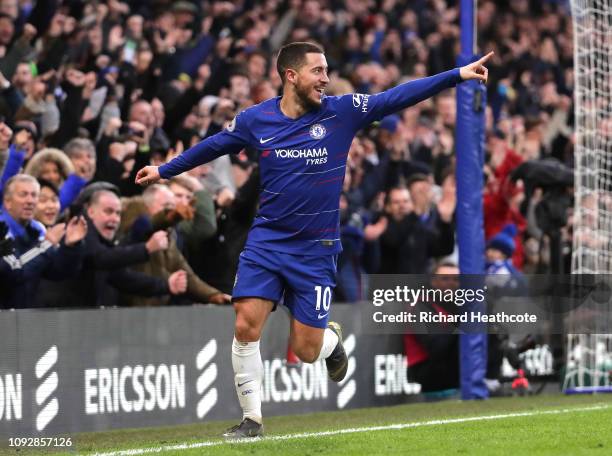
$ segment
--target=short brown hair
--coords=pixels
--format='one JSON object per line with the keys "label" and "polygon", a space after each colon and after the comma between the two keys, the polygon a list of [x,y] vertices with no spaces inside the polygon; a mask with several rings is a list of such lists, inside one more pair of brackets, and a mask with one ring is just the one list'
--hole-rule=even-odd
{"label": "short brown hair", "polygon": [[184,188],[193,193],[195,192],[194,188],[189,179],[182,175],[178,175],[173,177],[169,180],[168,187],[173,184],[180,186]]}
{"label": "short brown hair", "polygon": [[406,188],[410,189],[413,184],[419,182],[429,182],[430,180],[428,175],[423,173],[417,173],[419,172],[412,174],[407,180],[406,184]]}
{"label": "short brown hair", "polygon": [[386,206],[391,202],[391,193],[395,191],[408,191],[407,187],[403,185],[398,185],[389,189],[386,193],[384,199],[383,205]]}
{"label": "short brown hair", "polygon": [[285,71],[288,69],[298,70],[305,62],[305,57],[307,53],[317,53],[324,54],[323,48],[317,44],[309,42],[293,42],[282,47],[279,52],[277,59],[277,70],[283,83],[285,82]]}

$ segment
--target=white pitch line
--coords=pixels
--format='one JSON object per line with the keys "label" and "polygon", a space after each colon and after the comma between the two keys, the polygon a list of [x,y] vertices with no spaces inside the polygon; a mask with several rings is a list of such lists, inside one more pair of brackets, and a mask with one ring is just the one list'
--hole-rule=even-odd
{"label": "white pitch line", "polygon": [[282,435],[251,439],[243,439],[231,441],[221,440],[172,445],[167,446],[133,449],[91,454],[89,456],[135,456],[172,451],[188,450],[200,448],[233,444],[251,444],[259,442],[278,441],[315,437],[321,437],[348,434],[389,430],[399,430],[411,428],[481,421],[497,420],[511,418],[559,414],[607,409],[612,406],[607,404],[600,404],[595,406],[558,409],[538,411],[520,412],[492,415],[486,415],[406,423],[356,428],[351,428],[328,431]]}

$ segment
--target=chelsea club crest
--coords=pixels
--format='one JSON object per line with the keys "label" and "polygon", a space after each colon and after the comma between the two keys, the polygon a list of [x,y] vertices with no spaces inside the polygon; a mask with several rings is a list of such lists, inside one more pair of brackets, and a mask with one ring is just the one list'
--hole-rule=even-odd
{"label": "chelsea club crest", "polygon": [[312,125],[309,131],[311,138],[316,139],[320,139],[324,137],[326,133],[326,130],[324,126],[320,124],[315,124],[313,125]]}

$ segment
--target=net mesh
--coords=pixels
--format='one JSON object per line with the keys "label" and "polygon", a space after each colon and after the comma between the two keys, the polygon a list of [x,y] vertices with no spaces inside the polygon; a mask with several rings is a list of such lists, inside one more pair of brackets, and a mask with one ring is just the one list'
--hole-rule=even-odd
{"label": "net mesh", "polygon": [[[571,0],[574,39],[575,115],[575,194],[572,273],[581,274],[612,274],[612,62],[612,0]],[[604,389],[611,385],[612,361],[612,337],[608,334],[571,334],[571,324],[569,329],[566,373],[564,385],[566,389]]]}

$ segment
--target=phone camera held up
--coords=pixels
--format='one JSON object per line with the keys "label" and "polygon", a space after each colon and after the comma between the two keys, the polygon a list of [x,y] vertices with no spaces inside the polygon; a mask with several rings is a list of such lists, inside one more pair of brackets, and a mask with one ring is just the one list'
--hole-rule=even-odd
{"label": "phone camera held up", "polygon": [[135,129],[130,127],[129,125],[123,125],[119,130],[119,135],[121,139],[121,140],[125,141],[136,138],[144,138],[144,131]]}

